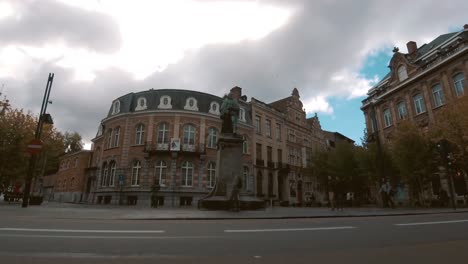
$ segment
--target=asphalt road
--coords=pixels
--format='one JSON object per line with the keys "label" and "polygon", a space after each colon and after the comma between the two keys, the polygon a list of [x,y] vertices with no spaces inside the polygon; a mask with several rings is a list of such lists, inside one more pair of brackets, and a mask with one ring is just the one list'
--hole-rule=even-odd
{"label": "asphalt road", "polygon": [[119,220],[54,219],[0,215],[0,263],[203,263],[400,263],[468,263],[468,213],[430,215],[338,218],[271,220]]}

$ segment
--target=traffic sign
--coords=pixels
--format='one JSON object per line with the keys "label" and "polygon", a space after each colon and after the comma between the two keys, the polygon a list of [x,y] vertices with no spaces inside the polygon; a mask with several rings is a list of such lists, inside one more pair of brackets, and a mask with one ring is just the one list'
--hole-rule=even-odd
{"label": "traffic sign", "polygon": [[30,141],[27,146],[27,151],[31,154],[37,154],[41,151],[43,146],[41,140],[37,139],[34,139]]}

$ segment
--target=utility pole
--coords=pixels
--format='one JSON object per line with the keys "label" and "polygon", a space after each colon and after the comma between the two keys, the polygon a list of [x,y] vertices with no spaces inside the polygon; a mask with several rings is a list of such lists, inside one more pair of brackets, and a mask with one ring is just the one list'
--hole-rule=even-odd
{"label": "utility pole", "polygon": [[[52,119],[50,115],[46,113],[47,106],[49,102],[49,97],[54,77],[54,73],[49,73],[49,74],[45,91],[39,116],[34,138],[36,140],[40,140],[42,132],[42,128],[44,123],[53,124]],[[29,203],[31,184],[32,179],[34,175],[35,167],[37,161],[37,157],[38,153],[32,152],[31,153],[28,170],[26,175],[24,192],[22,202],[22,208],[28,207]]]}

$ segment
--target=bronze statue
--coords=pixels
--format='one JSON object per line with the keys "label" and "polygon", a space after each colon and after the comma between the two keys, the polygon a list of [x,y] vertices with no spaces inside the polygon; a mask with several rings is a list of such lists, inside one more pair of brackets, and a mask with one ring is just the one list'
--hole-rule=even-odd
{"label": "bronze statue", "polygon": [[222,126],[221,133],[236,133],[237,131],[237,126],[239,111],[239,105],[237,101],[234,97],[231,91],[229,94],[224,96],[224,99],[220,109],[222,122]]}

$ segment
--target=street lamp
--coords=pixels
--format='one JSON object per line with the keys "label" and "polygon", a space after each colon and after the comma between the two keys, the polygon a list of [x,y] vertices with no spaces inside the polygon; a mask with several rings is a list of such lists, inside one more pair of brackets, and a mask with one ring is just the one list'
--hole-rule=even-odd
{"label": "street lamp", "polygon": [[[34,139],[39,142],[41,137],[43,124],[53,124],[52,118],[50,114],[46,114],[47,106],[49,102],[49,97],[54,77],[54,73],[49,73],[49,74],[45,91],[39,116],[38,123],[36,129]],[[22,208],[28,207],[29,203],[31,184],[32,179],[34,174],[35,167],[37,159],[37,152],[31,152],[30,160],[28,169],[25,181],[25,185],[22,204]]]}

